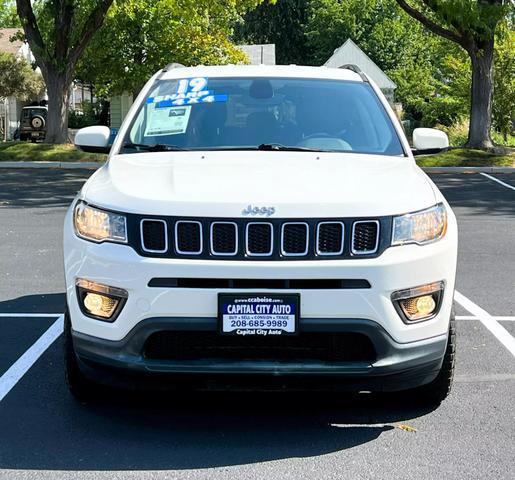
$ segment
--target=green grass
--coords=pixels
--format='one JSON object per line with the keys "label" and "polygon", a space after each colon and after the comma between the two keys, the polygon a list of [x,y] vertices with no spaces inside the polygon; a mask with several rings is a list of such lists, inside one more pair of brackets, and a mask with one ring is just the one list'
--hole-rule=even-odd
{"label": "green grass", "polygon": [[[42,161],[65,162],[77,161],[100,162],[106,160],[106,155],[86,153],[78,150],[71,144],[61,144],[57,145],[25,142],[0,142],[0,161]],[[416,157],[417,164],[422,167],[436,167],[459,166],[469,167],[474,166],[494,166],[515,167],[515,153],[499,155],[477,150],[459,148],[435,155]]]}
{"label": "green grass", "polygon": [[105,161],[106,155],[87,153],[79,151],[72,144],[51,144],[37,143],[13,141],[14,142],[0,142],[0,162],[5,161],[41,161],[64,162],[79,161],[94,162]]}
{"label": "green grass", "polygon": [[417,164],[422,167],[456,167],[454,166],[473,167],[499,166],[506,167],[515,167],[515,153],[502,155],[494,154],[479,150],[466,149],[462,148],[452,149],[446,152],[439,154],[426,156],[416,157]]}

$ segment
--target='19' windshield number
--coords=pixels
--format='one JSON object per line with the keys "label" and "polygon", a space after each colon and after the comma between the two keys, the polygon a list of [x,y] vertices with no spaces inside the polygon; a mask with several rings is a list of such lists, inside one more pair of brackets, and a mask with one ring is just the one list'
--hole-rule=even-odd
{"label": "'19' windshield number", "polygon": [[177,92],[179,94],[185,94],[191,92],[198,92],[202,91],[206,89],[208,83],[207,78],[201,77],[189,79],[183,79],[179,80]]}

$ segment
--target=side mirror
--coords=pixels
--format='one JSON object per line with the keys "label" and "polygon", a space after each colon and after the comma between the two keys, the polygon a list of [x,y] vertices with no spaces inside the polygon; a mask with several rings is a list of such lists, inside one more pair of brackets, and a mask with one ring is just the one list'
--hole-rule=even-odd
{"label": "side mirror", "polygon": [[91,126],[80,129],[76,134],[74,142],[76,147],[85,152],[94,153],[109,153],[110,149],[109,141],[111,134],[109,127],[103,126]]}
{"label": "side mirror", "polygon": [[413,132],[413,141],[414,149],[413,154],[415,155],[435,153],[441,152],[449,147],[449,140],[447,135],[445,132],[431,128],[416,128]]}

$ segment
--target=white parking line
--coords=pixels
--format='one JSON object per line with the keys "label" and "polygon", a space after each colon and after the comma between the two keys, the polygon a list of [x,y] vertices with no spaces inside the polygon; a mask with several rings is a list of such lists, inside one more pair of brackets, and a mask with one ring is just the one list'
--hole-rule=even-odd
{"label": "white parking line", "polygon": [[480,174],[483,176],[488,178],[496,182],[501,185],[510,189],[515,190],[515,187],[504,182],[490,175],[481,172]]}
{"label": "white parking line", "polygon": [[0,318],[4,317],[11,318],[55,318],[59,317],[63,315],[62,313],[41,313],[43,314],[37,313],[0,313]]}
{"label": "white parking line", "polygon": [[58,318],[34,344],[0,377],[0,403],[11,390],[55,340],[60,336],[63,330],[63,322],[64,316],[60,315]]}
{"label": "white parking line", "polygon": [[515,358],[515,338],[487,312],[459,292],[455,291],[454,299],[464,308],[472,314],[476,316],[481,322],[509,351]]}
{"label": "white parking line", "polygon": [[[515,321],[515,316],[492,316],[493,319],[497,321]],[[477,321],[481,320],[476,316],[470,315],[468,316],[455,316],[456,320],[466,320],[470,321],[474,320]]]}

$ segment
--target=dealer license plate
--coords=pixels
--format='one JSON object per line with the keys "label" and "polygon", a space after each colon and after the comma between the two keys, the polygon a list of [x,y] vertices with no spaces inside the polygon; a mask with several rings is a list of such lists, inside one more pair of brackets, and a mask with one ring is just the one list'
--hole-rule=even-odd
{"label": "dealer license plate", "polygon": [[259,335],[263,336],[272,335],[293,335],[297,333],[300,307],[300,294],[288,294],[284,295],[260,293],[251,293],[249,294],[219,294],[218,303],[220,330],[221,334],[243,335]]}

